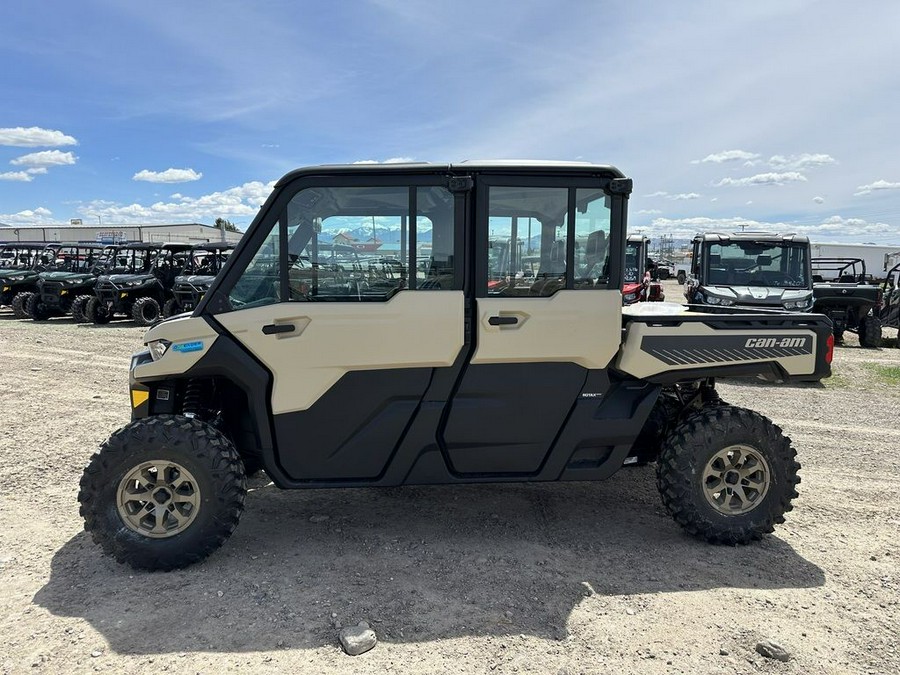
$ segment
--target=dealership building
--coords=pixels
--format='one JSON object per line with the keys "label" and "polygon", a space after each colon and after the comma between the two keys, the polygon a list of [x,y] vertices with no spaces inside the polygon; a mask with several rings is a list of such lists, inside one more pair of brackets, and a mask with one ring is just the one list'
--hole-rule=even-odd
{"label": "dealership building", "polygon": [[130,242],[173,242],[196,243],[226,241],[237,242],[244,233],[224,230],[213,226],[195,223],[157,224],[87,225],[76,219],[69,225],[57,225],[17,226],[0,224],[0,242],[32,241],[59,242],[92,242],[108,244]]}

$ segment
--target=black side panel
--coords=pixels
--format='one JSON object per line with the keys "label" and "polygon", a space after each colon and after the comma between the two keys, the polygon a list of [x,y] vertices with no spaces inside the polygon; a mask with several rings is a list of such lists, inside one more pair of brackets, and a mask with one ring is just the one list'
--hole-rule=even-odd
{"label": "black side panel", "polygon": [[331,481],[375,479],[383,473],[395,449],[404,436],[407,427],[431,379],[432,368],[415,368],[348,372],[308,410],[276,415],[274,421],[280,464],[291,479],[299,481]]}
{"label": "black side panel", "polygon": [[540,469],[586,380],[587,370],[573,363],[524,363],[520,364],[490,364],[469,366],[453,399],[443,434],[444,447],[454,471],[461,474],[534,474]]}
{"label": "black side panel", "polygon": [[232,338],[228,335],[220,333],[219,337],[213,342],[207,351],[193,367],[180,378],[222,377],[231,381],[244,392],[249,403],[259,452],[265,457],[267,472],[274,447],[269,421],[270,413],[269,402],[271,398],[271,376],[268,370],[261,365]]}

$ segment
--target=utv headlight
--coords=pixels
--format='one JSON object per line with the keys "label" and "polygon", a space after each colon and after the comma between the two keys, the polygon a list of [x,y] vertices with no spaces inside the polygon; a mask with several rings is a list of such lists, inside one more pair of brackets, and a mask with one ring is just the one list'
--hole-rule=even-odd
{"label": "utv headlight", "polygon": [[172,343],[164,339],[159,339],[157,340],[153,340],[147,343],[153,361],[157,361],[162,358]]}
{"label": "utv headlight", "polygon": [[638,295],[638,294],[633,292],[633,293],[624,294],[623,299],[626,301],[632,301],[637,299]]}
{"label": "utv headlight", "polygon": [[782,304],[786,310],[790,310],[794,309],[799,310],[804,310],[810,305],[812,298],[804,298],[794,301],[787,301]]}

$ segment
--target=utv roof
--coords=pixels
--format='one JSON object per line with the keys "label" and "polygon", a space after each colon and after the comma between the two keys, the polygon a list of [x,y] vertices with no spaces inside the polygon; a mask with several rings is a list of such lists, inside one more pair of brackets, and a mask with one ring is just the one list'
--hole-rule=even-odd
{"label": "utv roof", "polygon": [[640,243],[645,241],[649,243],[651,240],[650,238],[644,235],[638,234],[631,234],[627,236],[627,241],[630,243]]}
{"label": "utv roof", "polygon": [[809,237],[790,233],[783,234],[767,232],[754,232],[746,231],[744,232],[727,233],[709,232],[699,234],[694,237],[694,241],[726,243],[730,241],[750,241],[776,243],[809,243]]}
{"label": "utv roof", "polygon": [[362,164],[322,165],[300,168],[288,173],[277,182],[276,187],[280,187],[292,180],[305,176],[325,175],[368,174],[408,174],[449,173],[453,174],[492,173],[543,174],[550,173],[573,174],[599,174],[611,178],[625,178],[624,174],[614,166],[571,161],[513,160],[468,160],[453,164],[418,162],[390,164]]}

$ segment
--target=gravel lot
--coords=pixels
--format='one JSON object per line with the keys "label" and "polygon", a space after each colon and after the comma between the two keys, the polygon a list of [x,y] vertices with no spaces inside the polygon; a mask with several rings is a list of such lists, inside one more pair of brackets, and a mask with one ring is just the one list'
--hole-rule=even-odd
{"label": "gravel lot", "polygon": [[[0,314],[0,409],[3,413],[0,450],[0,672],[289,672],[786,673],[896,673],[900,667],[900,497],[900,382],[872,365],[900,366],[894,330],[881,350],[860,350],[853,335],[835,354],[835,377],[823,385],[776,386],[734,381],[721,384],[722,397],[771,416],[793,439],[803,465],[801,495],[786,523],[762,543],[740,548],[710,546],[687,537],[664,512],[656,492],[653,467],[625,469],[605,483],[378,489],[283,492],[255,478],[240,526],[226,545],[203,564],[173,573],[137,573],[103,556],[83,531],[75,497],[82,467],[103,438],[128,421],[127,370],[129,354],[140,345],[143,330],[127,322],[95,327],[58,319],[43,324],[15,320],[6,308]],[[378,634],[378,646],[362,656],[346,656],[337,643],[338,628],[367,620]],[[793,656],[787,664],[761,657],[753,648],[765,637],[783,644]],[[667,283],[672,300],[680,289]]]}

